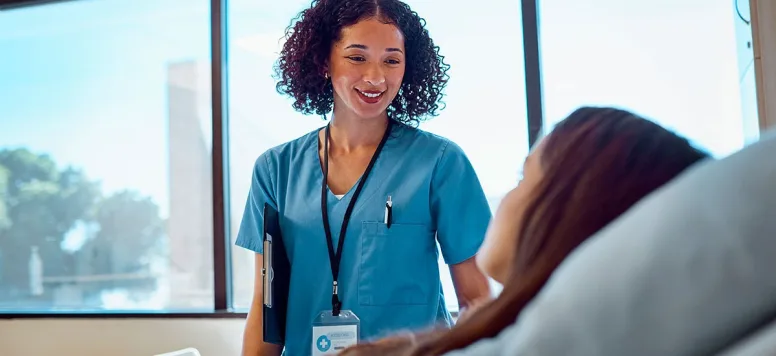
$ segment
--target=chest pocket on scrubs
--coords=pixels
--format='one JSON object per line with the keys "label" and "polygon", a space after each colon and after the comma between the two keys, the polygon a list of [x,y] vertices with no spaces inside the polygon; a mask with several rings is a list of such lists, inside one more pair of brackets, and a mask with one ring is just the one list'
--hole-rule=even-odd
{"label": "chest pocket on scrubs", "polygon": [[432,302],[432,297],[439,291],[435,241],[433,233],[426,226],[419,224],[392,224],[390,228],[381,222],[362,222],[361,251],[358,282],[358,299],[360,305],[390,305],[427,304]]}

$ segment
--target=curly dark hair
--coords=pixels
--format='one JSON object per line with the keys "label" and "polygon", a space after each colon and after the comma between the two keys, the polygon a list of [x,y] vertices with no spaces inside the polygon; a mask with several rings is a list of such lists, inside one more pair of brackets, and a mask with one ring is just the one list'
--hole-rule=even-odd
{"label": "curly dark hair", "polygon": [[291,22],[285,33],[286,40],[275,67],[275,76],[278,81],[276,88],[279,93],[290,96],[294,99],[293,108],[301,113],[324,115],[330,112],[333,106],[333,88],[331,83],[324,75],[332,46],[340,37],[342,28],[352,25],[363,19],[379,16],[380,20],[395,25],[402,33],[405,39],[406,63],[404,79],[397,95],[387,109],[390,118],[413,126],[431,116],[437,116],[440,105],[444,108],[443,91],[449,79],[447,72],[450,67],[439,52],[439,47],[434,45],[425,26],[425,21],[405,3],[397,0],[313,0],[309,8],[300,12]]}

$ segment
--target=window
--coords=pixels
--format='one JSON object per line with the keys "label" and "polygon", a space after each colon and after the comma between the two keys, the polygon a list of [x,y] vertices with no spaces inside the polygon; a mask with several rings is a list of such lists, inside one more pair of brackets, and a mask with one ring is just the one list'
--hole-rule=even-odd
{"label": "window", "polygon": [[[272,73],[286,26],[299,11],[311,5],[309,0],[230,0],[193,0],[15,1],[29,5],[6,11],[9,0],[0,1],[0,214],[0,314],[101,313],[126,311],[137,315],[163,311],[172,314],[227,312],[249,308],[254,280],[253,253],[234,246],[256,157],[266,150],[324,125],[324,120],[294,112],[290,99],[277,94]],[[527,115],[538,128],[542,96],[545,131],[580,105],[617,105],[658,121],[719,156],[728,155],[759,136],[748,2],[744,0],[666,0],[627,2],[611,0],[538,0],[541,17],[541,74],[535,66],[538,55],[530,41],[523,45],[523,24],[530,39],[536,28],[531,20],[521,24],[521,7],[532,20],[535,14],[532,1],[482,0],[475,8],[460,0],[440,6],[437,0],[405,0],[423,17],[451,67],[445,107],[437,118],[420,125],[422,129],[450,138],[464,149],[478,173],[493,211],[515,183],[528,148]],[[439,262],[448,308],[457,311],[457,302],[447,266]],[[228,147],[221,147],[214,124],[226,132]],[[224,127],[219,126],[220,102],[229,108]],[[227,150],[229,159],[221,173],[218,159],[220,150]],[[220,229],[219,215],[227,217],[225,232]],[[228,52],[212,46],[225,41]],[[228,180],[213,189],[223,173]],[[224,18],[211,5],[226,9]],[[226,89],[219,75],[228,75]],[[228,243],[230,254],[218,248]],[[543,94],[536,83],[543,77]]]}
{"label": "window", "polygon": [[548,129],[579,105],[616,105],[646,116],[690,139],[716,156],[724,156],[740,148],[748,141],[757,138],[757,119],[751,46],[745,46],[751,39],[751,30],[742,19],[748,19],[748,1],[710,0],[662,0],[638,1],[592,0],[574,1],[540,0],[542,69],[544,87],[545,123]]}
{"label": "window", "polygon": [[0,311],[204,310],[213,308],[212,215],[209,1],[201,0],[111,0],[66,2],[0,12],[0,123]]}
{"label": "window", "polygon": [[[427,20],[430,33],[451,67],[449,73],[450,79],[444,99],[447,105],[438,117],[421,124],[421,128],[448,138],[460,145],[474,166],[494,214],[504,195],[516,186],[524,159],[528,152],[528,138],[526,120],[525,87],[521,17],[519,0],[482,0],[475,8],[466,2],[450,2],[441,7],[436,1],[424,0],[407,0],[408,4]],[[458,310],[458,304],[448,267],[441,259],[439,264],[447,305],[450,310]],[[467,26],[460,26],[460,19],[466,17]],[[500,287],[493,282],[492,287],[497,291]]]}
{"label": "window", "polygon": [[[520,167],[528,148],[525,119],[522,37],[519,4],[516,0],[487,0],[474,9],[465,2],[451,2],[445,6],[438,6],[436,1],[409,0],[408,4],[427,20],[432,37],[451,67],[446,99],[447,106],[438,117],[422,124],[421,128],[449,138],[462,146],[476,169],[493,209],[497,206],[502,196],[516,184]],[[295,138],[324,125],[319,117],[302,115],[292,110],[289,100],[276,93],[272,75],[273,65],[282,46],[281,38],[292,17],[310,5],[310,1],[258,1],[236,0],[230,2],[229,16],[230,70],[230,136],[231,228],[232,238],[236,238],[250,182],[253,165],[257,156],[269,148]],[[236,246],[232,252],[234,307],[245,308],[250,306],[254,274],[253,253]],[[448,268],[440,258],[440,270],[449,309],[457,310],[458,306]],[[465,27],[460,26],[460,19],[465,14],[470,23]],[[494,88],[485,92],[480,88]]]}
{"label": "window", "polygon": [[[309,0],[287,0],[283,1],[267,0],[231,0],[228,9],[229,24],[228,31],[229,65],[229,136],[230,208],[231,212],[229,220],[232,239],[236,239],[250,186],[253,168],[256,158],[270,147],[292,140],[325,124],[320,117],[303,115],[294,111],[291,106],[291,100],[276,93],[273,67],[281,49],[284,32],[290,21],[298,12],[310,5]],[[232,271],[233,304],[235,308],[245,309],[249,308],[253,292],[254,270],[254,253],[234,245],[232,240]]]}

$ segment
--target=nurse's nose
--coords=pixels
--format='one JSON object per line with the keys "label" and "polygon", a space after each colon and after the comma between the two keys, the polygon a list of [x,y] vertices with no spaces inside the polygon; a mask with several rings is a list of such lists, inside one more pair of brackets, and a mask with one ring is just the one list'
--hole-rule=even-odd
{"label": "nurse's nose", "polygon": [[385,81],[385,76],[381,67],[379,64],[374,64],[369,66],[369,67],[364,74],[363,80],[373,86],[377,86],[382,85]]}

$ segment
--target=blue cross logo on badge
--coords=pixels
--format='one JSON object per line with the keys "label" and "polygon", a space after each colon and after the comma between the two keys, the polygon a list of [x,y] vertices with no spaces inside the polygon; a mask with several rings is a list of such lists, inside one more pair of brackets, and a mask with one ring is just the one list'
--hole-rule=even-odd
{"label": "blue cross logo on badge", "polygon": [[329,339],[326,335],[322,335],[317,339],[316,346],[320,352],[324,352],[328,351],[331,347],[331,343]]}

